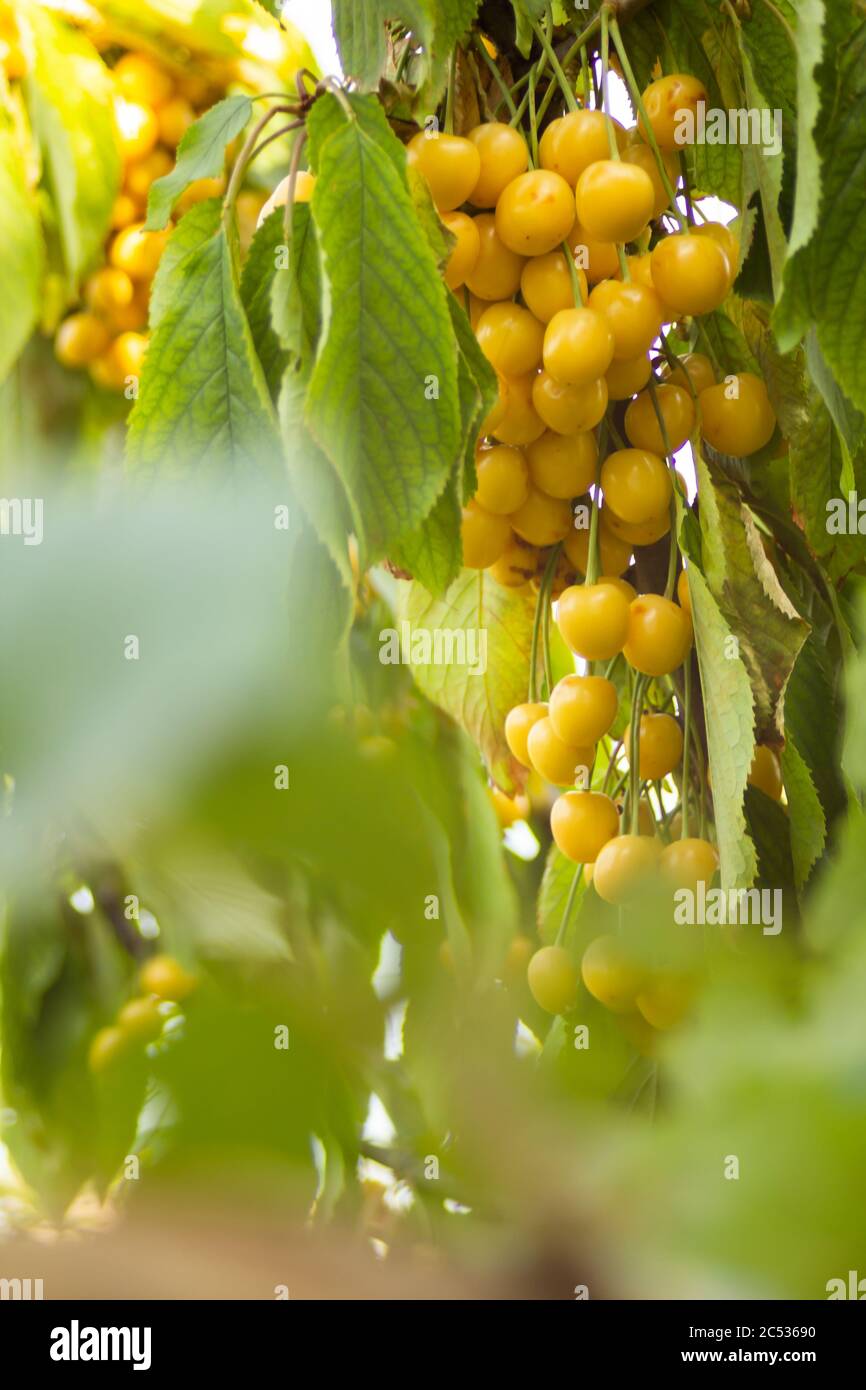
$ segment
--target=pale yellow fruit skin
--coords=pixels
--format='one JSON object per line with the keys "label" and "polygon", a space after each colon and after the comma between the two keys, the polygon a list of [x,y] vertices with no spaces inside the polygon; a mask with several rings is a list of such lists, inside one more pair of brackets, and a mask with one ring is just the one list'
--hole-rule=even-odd
{"label": "pale yellow fruit skin", "polygon": [[[286,176],[279,184],[264,204],[259,214],[257,222],[257,228],[261,227],[276,207],[283,207],[287,204],[290,182],[290,176]],[[306,171],[299,171],[296,182],[294,202],[309,202],[316,182],[314,175]]]}
{"label": "pale yellow fruit skin", "polygon": [[593,884],[597,893],[606,901],[614,905],[619,905],[633,899],[657,872],[660,848],[656,840],[647,836],[624,835],[612,840],[606,844],[595,862]]}
{"label": "pale yellow fruit skin", "polygon": [[536,952],[530,960],[527,972],[529,988],[536,1002],[544,1011],[554,1015],[563,1013],[573,1008],[577,1000],[579,989],[579,976],[570,956],[561,946],[545,946]]}
{"label": "pale yellow fruit skin", "polygon": [[766,745],[757,745],[748,776],[748,783],[760,790],[777,802],[781,800],[783,788],[783,780],[778,758],[774,751]]}
{"label": "pale yellow fruit skin", "polygon": [[612,1012],[625,1014],[634,1011],[638,994],[644,984],[644,974],[636,964],[630,960],[620,941],[612,935],[604,935],[591,942],[584,953],[581,965],[581,972],[585,986],[591,995]]}

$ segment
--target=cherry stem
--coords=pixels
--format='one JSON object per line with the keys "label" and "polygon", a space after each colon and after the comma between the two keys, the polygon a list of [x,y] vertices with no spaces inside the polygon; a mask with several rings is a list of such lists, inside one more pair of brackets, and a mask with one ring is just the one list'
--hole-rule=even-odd
{"label": "cherry stem", "polygon": [[578,889],[584,872],[584,864],[579,864],[573,876],[566,904],[554,943],[557,947],[563,945],[569,921]]}
{"label": "cherry stem", "polygon": [[599,519],[599,508],[600,474],[602,456],[606,447],[609,422],[605,421],[600,430],[598,442],[598,453],[595,478],[595,487],[592,498],[592,506],[588,544],[587,569],[584,582],[586,586],[596,584],[600,568],[598,535]]}
{"label": "cherry stem", "polygon": [[245,140],[232,171],[223,201],[223,222],[227,226],[239,191],[242,185],[250,159],[261,134],[272,119],[279,113],[288,110],[283,106],[274,106],[264,113],[255,124]]}
{"label": "cherry stem", "polygon": [[538,125],[535,100],[536,86],[536,72],[531,69],[527,95],[528,96],[531,149],[531,156],[533,164],[537,167],[539,163]]}
{"label": "cherry stem", "polygon": [[724,379],[725,373],[721,365],[715,350],[711,342],[705,326],[699,317],[695,321],[698,337],[703,341],[706,352],[710,359],[717,377]]}
{"label": "cherry stem", "polygon": [[695,226],[695,211],[691,195],[686,161],[684,153],[681,151],[679,155],[679,166],[683,184],[683,194],[686,205],[686,214],[689,224]]}
{"label": "cherry stem", "polygon": [[561,549],[561,542],[552,548],[546,564],[540,588],[536,616],[541,612],[542,640],[542,654],[544,669],[544,679],[547,699],[552,691],[552,667],[549,636],[550,612],[551,603],[550,595]]}
{"label": "cherry stem", "polygon": [[583,292],[580,279],[574,259],[574,254],[571,248],[567,242],[562,242],[562,248],[570,273],[575,301],[575,306],[582,307],[584,304]]}
{"label": "cherry stem", "polygon": [[683,757],[682,784],[682,818],[681,839],[689,838],[689,795],[690,749],[692,734],[692,655],[690,650],[684,664],[684,717],[685,735]]}
{"label": "cherry stem", "polygon": [[644,694],[648,678],[640,674],[635,682],[630,723],[630,738],[629,751],[630,773],[629,800],[630,833],[634,836],[639,835],[639,798],[640,778],[639,774],[640,754],[639,742],[640,730],[640,720]]}
{"label": "cherry stem", "polygon": [[292,152],[286,202],[284,212],[284,235],[287,246],[291,249],[293,237],[293,219],[295,192],[302,154],[307,140],[306,131],[298,133]]}
{"label": "cherry stem", "polygon": [[[676,217],[681,230],[686,230],[686,220],[676,201],[676,195],[666,167],[654,132],[647,115],[621,35],[616,17],[610,18],[610,29],[621,64],[625,80],[643,126],[646,140],[653,152],[660,178],[667,194],[672,212]],[[603,20],[606,11],[602,10]]]}
{"label": "cherry stem", "polygon": [[[671,448],[666,426],[658,401],[656,384],[651,375],[648,384],[648,389],[662,438],[667,462],[672,474],[672,487],[675,495],[676,489],[676,472],[673,452]],[[668,600],[672,599],[676,574],[676,563],[678,552],[676,517],[676,499],[674,494],[670,501],[671,536],[667,579],[664,596]]]}
{"label": "cherry stem", "polygon": [[[548,36],[541,24],[533,22],[532,27],[550,63],[566,103],[570,111],[575,111],[579,108],[575,96]],[[549,4],[547,10],[549,22],[552,30],[553,22]]]}
{"label": "cherry stem", "polygon": [[247,168],[259,156],[268,145],[294,131],[303,128],[305,122],[301,121],[295,121],[281,128],[270,135],[266,139],[259,143],[251,153],[247,164]]}
{"label": "cherry stem", "polygon": [[694,402],[697,403],[697,393],[687,363],[673,351],[664,332],[660,330],[659,337],[662,347],[662,351],[665,358],[672,370],[681,368],[685,376],[688,390]]}
{"label": "cherry stem", "polygon": [[489,53],[480,34],[476,31],[473,36],[475,44],[484,61],[500,90],[501,96],[510,111],[513,125],[518,121],[518,113],[510,91],[497,65]]}
{"label": "cherry stem", "polygon": [[451,135],[454,131],[454,110],[457,64],[457,57],[459,50],[455,48],[451,58],[446,97],[445,126],[445,133]]}

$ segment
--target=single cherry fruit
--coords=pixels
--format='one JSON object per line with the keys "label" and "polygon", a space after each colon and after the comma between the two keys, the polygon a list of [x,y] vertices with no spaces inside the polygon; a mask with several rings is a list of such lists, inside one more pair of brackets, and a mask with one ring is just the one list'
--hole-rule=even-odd
{"label": "single cherry fruit", "polygon": [[603,314],[614,334],[614,361],[629,361],[647,352],[658,334],[662,323],[662,305],[655,290],[634,282],[624,282],[617,280],[605,280],[594,287],[589,298],[589,307]]}
{"label": "single cherry fruit", "polygon": [[660,849],[658,841],[654,837],[627,834],[618,836],[605,845],[596,860],[593,873],[593,885],[596,891],[605,901],[618,906],[631,901],[644,891],[657,872]]}
{"label": "single cherry fruit", "polygon": [[622,449],[611,453],[602,464],[600,479],[607,505],[617,517],[629,524],[642,524],[658,516],[669,506],[672,493],[670,470],[659,455],[644,449]]}
{"label": "single cherry fruit", "polygon": [[462,510],[461,536],[463,552],[463,563],[466,568],[485,569],[492,565],[501,557],[511,536],[511,526],[505,517],[489,512],[473,499]]}
{"label": "single cherry fruit", "polygon": [[719,862],[718,855],[713,845],[701,838],[675,839],[661,851],[659,866],[662,877],[674,889],[686,888],[695,891],[699,882],[709,885],[718,867]]}
{"label": "single cherry fruit", "polygon": [[[673,717],[665,713],[646,713],[641,716],[639,735],[639,773],[641,780],[657,780],[665,777],[678,766],[682,757],[684,741],[682,729]],[[630,729],[626,729],[624,740],[626,756],[631,760]]]}
{"label": "single cherry fruit", "polygon": [[468,200],[478,181],[481,171],[481,157],[475,144],[468,139],[436,131],[423,131],[417,133],[407,145],[407,158],[410,166],[418,170],[427,181],[434,202],[440,212],[452,211]]}
{"label": "single cherry fruit", "polygon": [[702,434],[706,441],[719,452],[737,457],[746,457],[756,452],[770,442],[776,427],[776,417],[763,382],[753,374],[744,372],[702,391],[699,397]]}
{"label": "single cherry fruit", "polygon": [[570,674],[562,678],[553,689],[550,699],[550,717],[555,731],[564,742],[576,745],[595,744],[607,733],[616,717],[618,698],[615,686],[607,679],[597,676]]}
{"label": "single cherry fruit", "polygon": [[493,302],[510,299],[519,290],[524,259],[507,248],[497,234],[494,214],[486,213],[473,218],[479,237],[479,254],[474,266],[466,276],[465,282],[472,295],[482,300]]}
{"label": "single cherry fruit", "polygon": [[[532,482],[540,491],[553,498],[569,499],[582,495],[595,480],[597,464],[597,445],[595,437],[590,431],[568,435],[547,432],[526,448],[526,457]],[[578,391],[584,388],[563,388]]]}
{"label": "single cherry fruit", "polygon": [[645,973],[632,958],[621,940],[611,933],[594,939],[584,952],[581,967],[582,980],[590,994],[612,1012],[625,1014],[633,1011],[636,1006],[636,999],[645,982]]}
{"label": "single cherry fruit", "polygon": [[621,592],[609,585],[597,583],[593,585],[570,586],[559,599],[557,622],[561,634],[570,648],[586,660],[608,660],[621,651],[629,633],[631,607]]}
{"label": "single cherry fruit", "polygon": [[611,798],[600,792],[577,790],[567,792],[558,797],[552,808],[550,821],[553,838],[560,851],[574,863],[594,863],[605,844],[617,834],[619,829],[619,815],[615,804]]}
{"label": "single cherry fruit", "polygon": [[[543,368],[533,380],[532,397],[534,407],[549,429],[560,435],[574,437],[594,429],[603,417],[608,403],[608,392],[605,377],[599,377],[585,385],[569,385],[559,382]],[[580,491],[585,490],[594,479],[594,474]]]}
{"label": "single cherry fruit", "polygon": [[657,677],[671,673],[685,660],[693,641],[692,625],[688,617],[678,605],[658,594],[643,594],[630,605],[627,637],[623,647],[624,654],[632,667],[646,675]]}
{"label": "single cherry fruit", "polygon": [[489,122],[477,126],[469,132],[467,138],[478,150],[481,166],[478,178],[468,197],[468,201],[478,208],[494,208],[506,186],[527,169],[529,153],[526,142],[520,132],[508,125],[500,122]]}
{"label": "single cherry fruit", "polygon": [[543,169],[536,169],[520,175],[505,187],[496,205],[496,229],[500,239],[512,252],[524,256],[540,256],[552,251],[564,241],[572,230],[575,218],[574,196],[568,184],[559,175]]}
{"label": "single cherry fruit", "polygon": [[653,284],[661,299],[677,314],[702,315],[718,307],[726,297],[729,287],[729,263],[725,253],[717,242],[707,237],[698,237],[690,232],[667,236],[652,251],[651,267]]}
{"label": "single cherry fruit", "polygon": [[748,777],[748,784],[755,787],[777,802],[781,800],[783,789],[783,780],[779,760],[774,750],[766,745],[758,745],[755,750]]}
{"label": "single cherry fruit", "polygon": [[652,181],[644,169],[635,164],[607,159],[595,162],[586,168],[579,177],[575,192],[575,201],[578,221],[592,238],[603,242],[624,243],[633,241],[640,235],[652,217],[656,196]]}
{"label": "single cherry fruit", "polygon": [[548,716],[548,705],[540,702],[527,702],[512,708],[506,717],[504,729],[506,742],[512,754],[521,765],[528,769],[532,768],[527,747],[528,736],[533,726],[540,720]]}
{"label": "single cherry fruit", "polygon": [[572,526],[572,511],[568,501],[548,496],[530,483],[526,501],[509,516],[511,526],[518,535],[530,544],[541,547],[552,545],[565,538]]}
{"label": "single cherry fruit", "polygon": [[184,969],[176,959],[166,954],[161,954],[151,958],[143,965],[139,974],[139,984],[143,993],[156,995],[161,998],[179,1002],[187,998],[197,987],[196,977]]}
{"label": "single cherry fruit", "polygon": [[561,946],[545,946],[536,952],[530,960],[527,972],[528,985],[535,1001],[545,1012],[555,1015],[567,1012],[576,1005],[579,989],[579,976],[570,956]]}
{"label": "single cherry fruit", "polygon": [[530,486],[529,470],[525,456],[518,448],[499,444],[479,451],[476,455],[477,502],[488,512],[504,516],[516,511],[528,498]]}
{"label": "single cherry fruit", "polygon": [[532,724],[527,739],[527,750],[532,769],[547,781],[558,786],[572,786],[577,780],[589,782],[596,751],[591,747],[578,747],[564,743],[555,733],[548,715]]}
{"label": "single cherry fruit", "polygon": [[[655,387],[655,402],[650,391],[642,392],[627,408],[625,416],[625,431],[630,443],[636,448],[650,451],[663,456],[677,451],[688,441],[694,428],[696,415],[694,403],[687,390],[678,385],[668,384]],[[657,409],[664,423],[664,436],[658,420]]]}
{"label": "single cherry fruit", "polygon": [[614,347],[613,333],[605,317],[593,309],[583,307],[559,311],[547,325],[544,337],[543,356],[545,370],[557,381],[563,384],[579,386],[589,384],[603,376],[613,359]]}
{"label": "single cherry fruit", "polygon": [[[676,152],[694,140],[695,132],[694,122],[701,102],[710,104],[706,89],[699,79],[689,74],[670,74],[649,84],[641,96],[649,125],[661,151]],[[648,134],[643,118],[639,118],[639,131],[646,141]]]}
{"label": "single cherry fruit", "polygon": [[475,334],[482,351],[497,371],[507,377],[524,375],[536,369],[541,362],[546,327],[529,310],[509,301],[490,305],[480,317]]}
{"label": "single cherry fruit", "polygon": [[455,290],[461,287],[476,265],[480,252],[480,238],[475,221],[464,213],[456,212],[449,212],[442,215],[442,220],[446,228],[456,239],[444,272],[446,283],[450,289]]}

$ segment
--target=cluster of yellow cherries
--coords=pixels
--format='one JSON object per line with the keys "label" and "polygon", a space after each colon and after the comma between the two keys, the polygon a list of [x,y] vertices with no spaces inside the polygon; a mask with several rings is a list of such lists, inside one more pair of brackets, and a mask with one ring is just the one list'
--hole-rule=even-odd
{"label": "cluster of yellow cherries", "polygon": [[[148,343],[147,326],[151,283],[173,227],[154,233],[144,230],[148,193],[153,182],[174,168],[176,148],[190,124],[221,95],[207,80],[194,75],[174,76],[151,54],[127,51],[114,64],[114,116],[123,169],[122,185],[113,207],[105,264],[94,270],[83,284],[83,306],[62,319],[55,336],[55,355],[69,369],[86,369],[97,386],[118,393],[126,390],[139,378]],[[239,195],[237,207],[242,243],[250,239],[265,195],[246,189]],[[224,178],[196,180],[181,196],[175,210],[179,216],[196,202],[224,193]]]}
{"label": "cluster of yellow cherries", "polygon": [[196,989],[197,981],[172,955],[160,954],[149,959],[141,968],[138,981],[140,994],[121,1007],[113,1024],[99,1029],[91,1041],[88,1056],[89,1069],[95,1074],[103,1073],[134,1048],[145,1046],[160,1037],[167,1017],[167,1004],[183,1002]]}
{"label": "cluster of yellow cherries", "polygon": [[685,444],[699,422],[704,439],[718,451],[744,457],[768,444],[777,423],[763,381],[747,372],[717,382],[709,359],[692,353],[655,381],[649,352],[665,323],[706,313],[721,305],[738,271],[739,241],[724,224],[708,222],[662,237],[651,251],[636,249],[648,240],[649,224],[667,208],[677,181],[676,113],[707,97],[700,83],[685,74],[654,81],[642,96],[666,179],[662,178],[642,120],[631,132],[597,109],[577,109],[551,122],[540,138],[538,168],[531,168],[528,144],[519,129],[496,121],[480,125],[463,137],[424,129],[408,143],[408,162],[425,176],[444,224],[455,240],[445,272],[446,283],[463,299],[481,348],[498,374],[499,398],[484,423],[476,458],[477,492],[462,513],[463,562],[470,568],[487,568],[499,582],[516,587],[540,572],[543,548],[564,541],[560,580],[587,569],[587,527],[576,526],[573,505],[597,479],[598,449],[594,433],[610,402],[631,400],[624,419],[628,444],[603,460],[600,480],[605,502],[601,523],[602,569],[611,576],[625,572],[634,547],[653,543],[669,530],[672,477],[663,458]]}
{"label": "cluster of yellow cherries", "polygon": [[[498,375],[499,397],[484,425],[476,454],[477,491],[462,513],[463,562],[512,587],[539,579],[548,546],[564,543],[554,586],[559,632],[590,673],[566,675],[543,702],[521,704],[508,714],[505,731],[510,752],[521,765],[563,790],[552,808],[551,829],[559,850],[583,870],[601,899],[620,907],[632,903],[652,879],[680,889],[711,881],[719,865],[715,847],[703,837],[659,839],[650,805],[641,800],[635,834],[621,833],[620,809],[612,797],[591,787],[597,745],[613,727],[619,707],[616,686],[591,666],[622,655],[639,678],[668,677],[690,657],[693,635],[687,575],[680,573],[676,602],[656,593],[639,594],[622,578],[637,546],[653,544],[669,531],[675,474],[671,457],[698,429],[718,452],[746,458],[770,443],[777,421],[762,380],[746,372],[718,381],[711,361],[699,352],[666,362],[656,377],[650,355],[664,324],[716,310],[728,294],[740,264],[738,238],[720,223],[688,224],[649,247],[649,225],[670,207],[678,178],[677,114],[707,99],[701,83],[680,73],[653,81],[642,95],[643,114],[634,130],[626,131],[602,111],[578,108],[551,122],[540,139],[536,169],[521,131],[498,122],[480,125],[463,137],[422,130],[408,144],[408,161],[425,177],[443,222],[455,239],[444,275],[450,290],[461,296],[481,348]],[[654,1027],[669,1027],[685,1008],[690,993],[682,976],[645,970],[628,957],[618,936],[594,940],[583,956],[582,977],[588,991],[614,1012],[641,1016]],[[685,748],[681,724],[667,712],[647,710],[639,716],[638,781],[659,781],[677,770]],[[532,953],[527,979],[538,1005],[552,1013],[568,1012],[578,1000],[580,978],[568,950],[554,944]],[[595,432],[611,402],[627,402],[623,424],[628,444],[600,458]],[[749,778],[778,799],[782,783],[772,750],[760,748]],[[570,582],[590,570],[588,518],[591,486],[597,485],[597,536],[601,578],[593,584]],[[623,753],[634,758],[627,732]]]}

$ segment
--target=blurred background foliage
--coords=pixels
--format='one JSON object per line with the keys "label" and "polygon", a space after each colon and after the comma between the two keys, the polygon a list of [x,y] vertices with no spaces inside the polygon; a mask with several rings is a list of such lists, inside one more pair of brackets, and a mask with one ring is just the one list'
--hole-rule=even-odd
{"label": "blurred background foliage", "polygon": [[[492,1273],[503,1253],[518,1270],[549,1263],[598,1294],[822,1297],[826,1280],[857,1266],[866,1230],[852,1197],[864,1162],[866,929],[860,889],[866,830],[857,805],[866,781],[865,662],[849,667],[845,761],[853,807],[837,851],[814,882],[799,928],[764,937],[758,928],[675,928],[648,900],[631,929],[635,950],[699,973],[704,983],[690,1021],[649,1040],[583,993],[570,1025],[545,1019],[505,963],[515,932],[529,935],[548,838],[545,797],[535,800],[525,834],[501,833],[474,747],[413,689],[407,669],[379,664],[380,632],[392,624],[389,575],[363,588],[347,654],[336,665],[327,608],[340,580],[298,514],[288,533],[273,526],[286,489],[240,490],[53,484],[46,477],[44,545],[0,546],[0,702],[7,813],[3,825],[2,1058],[4,1139],[19,1175],[2,1210],[17,1229],[76,1212],[88,1190],[110,1195],[111,1210],[172,1200],[179,1189],[239,1208],[268,1204],[289,1223],[309,1211],[407,1254],[434,1246],[443,1258]],[[90,1038],[131,994],[141,960],[154,949],[169,951],[199,975],[199,990],[175,1011],[160,1041],[95,1078],[86,1065]],[[581,943],[607,928],[611,911],[589,892],[577,924]],[[563,898],[552,863],[540,899],[542,936]],[[141,1158],[140,1181],[117,1176],[129,1154]],[[129,634],[140,637],[139,660],[123,656]],[[123,917],[128,894],[138,898],[138,921]],[[589,1027],[589,1048],[575,1046],[575,1025]],[[739,1159],[739,1180],[724,1177],[729,1156]],[[288,1049],[274,1047],[278,1028],[288,1028]]]}
{"label": "blurred background foliage", "polygon": [[[417,687],[409,669],[379,662],[381,633],[404,618],[436,622],[429,594],[378,567],[365,577],[335,558],[305,518],[304,440],[283,397],[288,476],[129,482],[121,471],[125,406],[57,365],[38,326],[50,333],[104,227],[113,156],[85,89],[54,77],[41,85],[41,140],[58,170],[71,159],[90,198],[22,199],[0,209],[33,216],[32,302],[0,271],[0,323],[13,366],[0,387],[0,492],[44,499],[44,544],[0,543],[0,889],[0,1140],[3,1146],[0,1234],[118,1226],[110,1257],[121,1272],[145,1225],[204,1210],[312,1237],[292,1279],[292,1297],[340,1284],[311,1253],[340,1251],[356,1293],[374,1286],[373,1261],[432,1273],[434,1293],[496,1287],[505,1270],[523,1295],[569,1297],[580,1283],[595,1297],[824,1297],[827,1280],[863,1266],[866,1217],[856,1201],[866,1156],[866,916],[862,888],[866,833],[866,661],[856,650],[865,616],[858,540],[821,553],[825,498],[863,477],[863,421],[831,387],[819,402],[802,362],[827,385],[826,351],[857,386],[864,296],[848,295],[844,330],[828,348],[829,310],[801,298],[826,248],[801,224],[803,280],[786,271],[786,333],[811,314],[817,329],[784,360],[761,307],[771,299],[775,228],[751,206],[752,242],[732,308],[708,324],[730,366],[760,364],[787,410],[788,461],[760,459],[741,476],[701,478],[715,509],[700,530],[683,522],[683,548],[709,579],[702,624],[722,623],[713,589],[751,645],[748,685],[735,693],[772,731],[784,679],[790,816],[753,789],[733,808],[725,843],[785,892],[785,929],[672,927],[661,905],[648,898],[626,931],[637,955],[701,980],[690,1018],[669,1034],[607,1012],[583,989],[570,1023],[541,1014],[510,954],[515,942],[556,936],[573,875],[549,843],[549,789],[530,783],[527,820],[502,832],[478,749],[507,786],[498,723],[521,688],[532,619],[525,598],[486,597],[499,644],[488,680],[432,670]],[[229,0],[40,5],[42,34],[75,9],[76,31],[60,64],[91,63],[107,37],[210,72],[225,91],[262,89],[313,62],[302,40],[250,52],[237,35],[280,32],[263,7]],[[170,953],[198,978],[196,993],[165,1012],[162,1036],[95,1075],[87,1061],[92,1039],[136,993],[139,967],[156,951]],[[709,60],[690,23],[704,2],[664,3],[631,29],[639,75],[649,76],[663,35],[666,57],[703,73]],[[775,574],[812,629],[788,623],[755,587],[769,567],[738,569],[746,544],[731,523],[731,482],[783,547]],[[757,80],[796,124],[795,64],[768,36],[768,7],[756,3],[742,39]],[[839,74],[819,69],[828,114],[804,156],[805,178],[825,164],[860,90],[850,64]],[[737,151],[705,149],[703,177],[744,211],[756,188]],[[612,910],[581,888],[573,945],[579,949],[612,925]],[[777,190],[788,223],[799,195],[787,160]],[[476,618],[474,578],[456,596],[464,623]],[[261,1297],[279,1280],[280,1255],[268,1249]],[[722,57],[707,75],[720,100],[728,68]],[[744,782],[753,744],[734,753]],[[792,524],[790,482],[806,537]],[[74,139],[80,117],[93,139]],[[802,41],[817,42],[806,14]],[[418,82],[442,83],[432,66]]]}

